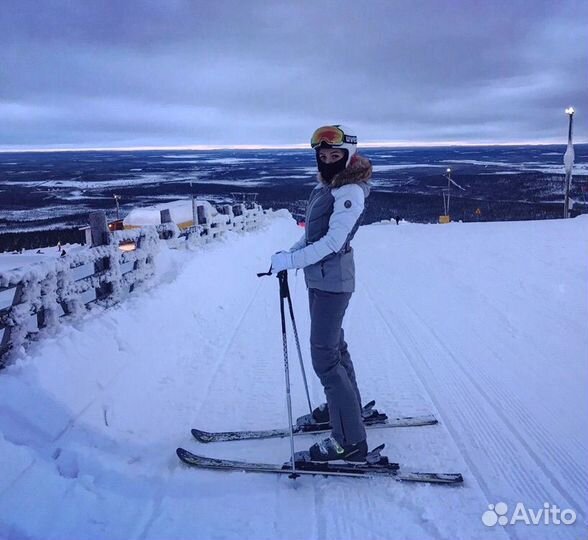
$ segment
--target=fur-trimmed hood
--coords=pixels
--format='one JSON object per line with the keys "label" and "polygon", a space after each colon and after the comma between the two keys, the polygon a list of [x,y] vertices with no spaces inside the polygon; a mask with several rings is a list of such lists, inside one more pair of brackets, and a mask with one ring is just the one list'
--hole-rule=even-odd
{"label": "fur-trimmed hood", "polygon": [[320,173],[317,176],[318,181],[332,188],[337,188],[349,184],[364,182],[368,182],[372,175],[372,165],[369,159],[362,156],[356,153],[352,157],[349,165],[342,171],[336,175],[335,175],[330,184],[324,181]]}

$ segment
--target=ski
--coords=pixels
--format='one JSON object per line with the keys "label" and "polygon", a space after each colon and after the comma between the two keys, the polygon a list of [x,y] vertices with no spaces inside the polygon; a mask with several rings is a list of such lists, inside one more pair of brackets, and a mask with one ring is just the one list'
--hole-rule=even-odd
{"label": "ski", "polygon": [[[182,448],[177,448],[176,453],[182,462],[192,467],[212,470],[280,474],[295,477],[299,475],[324,476],[335,476],[357,478],[390,478],[402,482],[415,482],[450,485],[463,483],[463,476],[459,473],[431,473],[400,470],[398,463],[390,463],[387,458],[382,456],[374,463],[351,464],[347,463],[318,463],[306,461],[304,453],[297,453],[295,464],[295,474],[293,474],[291,463],[287,462],[281,465],[211,458],[194,454]],[[378,452],[384,446],[382,445],[370,453]]]}
{"label": "ski", "polygon": [[[437,419],[432,415],[403,416],[392,418],[373,409],[375,402],[371,401],[363,407],[362,413],[364,422],[367,429],[385,428],[412,427],[434,425],[438,423]],[[194,438],[202,443],[274,438],[281,438],[290,436],[289,428],[263,430],[250,430],[219,432],[209,432],[195,428],[190,431]],[[315,423],[309,419],[309,414],[299,418],[293,429],[294,435],[319,434],[330,431],[331,427],[329,423]]]}

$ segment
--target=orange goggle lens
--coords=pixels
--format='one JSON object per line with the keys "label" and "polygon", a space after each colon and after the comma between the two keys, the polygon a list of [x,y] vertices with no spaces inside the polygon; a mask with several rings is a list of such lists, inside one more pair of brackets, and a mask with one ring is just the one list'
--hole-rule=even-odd
{"label": "orange goggle lens", "polygon": [[354,136],[345,135],[342,130],[334,126],[326,126],[317,129],[313,134],[311,138],[311,147],[314,148],[318,147],[323,142],[331,146],[339,146],[345,143],[357,144],[357,138]]}
{"label": "orange goggle lens", "polygon": [[311,145],[313,148],[319,145],[324,142],[330,145],[339,145],[343,144],[344,133],[339,129],[335,127],[329,126],[325,127],[319,128],[313,133],[311,140]]}

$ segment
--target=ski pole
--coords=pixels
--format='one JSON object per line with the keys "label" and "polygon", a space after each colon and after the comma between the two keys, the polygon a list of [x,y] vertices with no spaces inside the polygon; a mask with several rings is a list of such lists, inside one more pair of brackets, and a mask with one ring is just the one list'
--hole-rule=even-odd
{"label": "ski pole", "polygon": [[[294,315],[292,302],[287,281],[286,277],[284,284],[289,306],[289,310],[291,318],[300,365],[308,404],[310,414],[312,417],[313,408],[311,404],[307,379],[303,361],[299,339]],[[258,278],[259,277],[272,275],[271,266],[269,271],[265,273],[257,273]],[[280,275],[278,272],[278,278]],[[281,283],[279,287],[282,287]]]}
{"label": "ski pole", "polygon": [[282,333],[284,360],[286,388],[286,396],[290,434],[291,458],[292,472],[288,477],[294,479],[299,476],[296,472],[295,464],[294,439],[291,400],[289,370],[287,344],[286,323],[284,309],[284,301],[289,295],[287,280],[287,271],[283,269],[278,275],[280,290],[280,306]]}
{"label": "ski pole", "polygon": [[[287,342],[286,323],[284,309],[284,299],[290,298],[287,280],[287,271],[283,270],[277,274],[279,281],[280,303],[280,307],[282,334],[285,373],[286,389],[286,396],[290,437],[291,457],[292,471],[288,478],[294,479],[301,475],[296,473],[295,462],[294,439],[291,398]],[[257,276],[259,277],[272,275],[271,267],[267,273],[258,273]]]}
{"label": "ski pole", "polygon": [[312,417],[313,408],[312,407],[310,398],[308,385],[301,350],[295,319],[294,315],[292,302],[288,284],[286,278],[285,282],[285,286],[289,308],[293,329],[299,360],[301,370],[308,404],[311,417]]}

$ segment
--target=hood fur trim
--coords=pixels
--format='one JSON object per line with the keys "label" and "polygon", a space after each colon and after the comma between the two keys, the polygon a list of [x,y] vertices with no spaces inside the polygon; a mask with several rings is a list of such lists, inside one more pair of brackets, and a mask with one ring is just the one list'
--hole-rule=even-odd
{"label": "hood fur trim", "polygon": [[320,173],[318,173],[317,177],[320,182],[332,188],[337,188],[344,185],[362,182],[368,182],[372,175],[372,165],[370,160],[356,153],[352,157],[349,165],[342,171],[336,175],[335,175],[330,184],[324,181]]}

